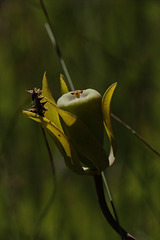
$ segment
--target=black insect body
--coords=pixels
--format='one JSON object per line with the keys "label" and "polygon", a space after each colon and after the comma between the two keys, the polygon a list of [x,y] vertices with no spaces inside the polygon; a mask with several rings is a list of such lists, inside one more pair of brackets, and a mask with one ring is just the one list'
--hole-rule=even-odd
{"label": "black insect body", "polygon": [[47,111],[47,109],[43,106],[47,103],[46,102],[42,102],[40,101],[44,98],[41,96],[42,90],[40,89],[35,88],[31,90],[28,90],[26,91],[32,95],[32,103],[34,103],[31,108],[30,108],[26,110],[37,114],[41,116],[44,116],[45,111]]}

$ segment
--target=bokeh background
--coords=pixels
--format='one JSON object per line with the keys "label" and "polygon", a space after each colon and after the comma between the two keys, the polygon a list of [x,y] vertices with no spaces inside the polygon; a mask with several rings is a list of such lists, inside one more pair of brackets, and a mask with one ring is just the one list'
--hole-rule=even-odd
{"label": "bokeh background", "polygon": [[[63,72],[58,58],[44,27],[45,19],[38,0],[20,1],[0,0],[0,141],[1,145],[0,160],[0,239],[5,240],[37,239],[50,240],[101,240],[112,239],[116,240],[121,239],[111,228],[102,215],[98,205],[93,179],[76,175],[65,167],[63,159],[55,148],[54,144],[50,141],[56,169],[56,185],[53,177],[50,162],[40,127],[36,124],[23,116],[21,110],[30,106],[31,100],[25,90],[40,87],[44,71],[46,70],[50,86],[56,100],[60,96],[59,75]],[[155,0],[130,0],[114,0],[62,0],[56,1],[46,0],[45,3],[58,41],[72,79],[77,89],[94,88],[103,94],[109,85],[117,80],[118,84],[112,103],[112,112],[134,128],[155,148],[160,152],[160,12],[160,2]],[[118,143],[118,153],[116,161],[112,167],[106,170],[106,175],[113,197],[121,225],[124,227],[138,239],[145,240],[158,240],[160,233],[160,158],[153,153],[132,134],[117,122],[113,120]]]}

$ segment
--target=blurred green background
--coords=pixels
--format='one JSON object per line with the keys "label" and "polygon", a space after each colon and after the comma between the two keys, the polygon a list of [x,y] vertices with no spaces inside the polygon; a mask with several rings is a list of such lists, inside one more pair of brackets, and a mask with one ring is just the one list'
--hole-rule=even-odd
{"label": "blurred green background", "polygon": [[[0,239],[5,240],[38,239],[53,240],[117,240],[121,238],[113,231],[104,218],[98,206],[93,179],[89,177],[79,176],[67,169],[62,158],[51,141],[56,169],[56,185],[53,179],[50,162],[40,127],[35,123],[27,119],[22,115],[21,110],[30,106],[31,100],[25,90],[39,87],[45,70],[56,100],[60,95],[59,74],[63,72],[57,55],[51,44],[44,27],[45,20],[38,0],[20,1],[0,0],[0,139],[1,143],[0,164]],[[130,1],[124,0],[62,0],[56,1],[46,0],[45,3],[58,41],[72,79],[77,89],[94,88],[103,94],[109,85],[117,80],[118,84],[112,103],[112,111],[135,129],[154,147],[159,151],[160,139],[159,135],[160,129],[160,2],[155,0]],[[113,197],[121,225],[138,239],[145,240],[158,240],[160,232],[160,159],[120,124],[114,120],[113,121],[118,143],[118,154],[117,159],[113,166],[105,171]],[[55,195],[51,196],[56,187]]]}

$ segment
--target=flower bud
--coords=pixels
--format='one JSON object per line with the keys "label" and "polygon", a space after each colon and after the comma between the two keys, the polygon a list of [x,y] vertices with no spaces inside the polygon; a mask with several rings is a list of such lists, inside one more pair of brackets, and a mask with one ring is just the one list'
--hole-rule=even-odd
{"label": "flower bud", "polygon": [[[85,124],[97,140],[102,144],[103,144],[103,126],[102,107],[101,105],[102,99],[101,95],[95,90],[93,89],[89,89],[85,90],[78,90],[71,92],[69,92],[63,95],[58,99],[57,104],[58,107],[73,114]],[[82,131],[82,129],[79,130]]]}
{"label": "flower bud", "polygon": [[91,175],[96,173],[100,173],[103,170],[108,166],[108,159],[106,154],[103,148],[103,127],[102,104],[102,98],[100,94],[95,90],[91,89],[83,90],[78,90],[71,92],[69,92],[63,95],[58,99],[57,106],[61,109],[66,111],[76,116],[77,119],[74,124],[69,126],[64,118],[63,119],[64,123],[64,127],[65,133],[73,145],[78,155],[80,161],[84,168],[88,169]]}

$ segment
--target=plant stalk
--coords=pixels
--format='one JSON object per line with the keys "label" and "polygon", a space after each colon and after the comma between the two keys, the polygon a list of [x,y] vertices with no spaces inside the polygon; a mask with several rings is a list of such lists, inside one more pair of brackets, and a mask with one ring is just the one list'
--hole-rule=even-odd
{"label": "plant stalk", "polygon": [[122,238],[122,239],[129,240],[136,240],[136,239],[120,226],[116,220],[113,217],[109,209],[105,199],[104,191],[103,187],[102,176],[100,175],[96,175],[95,173],[94,178],[98,200],[101,210],[106,219],[110,225]]}

